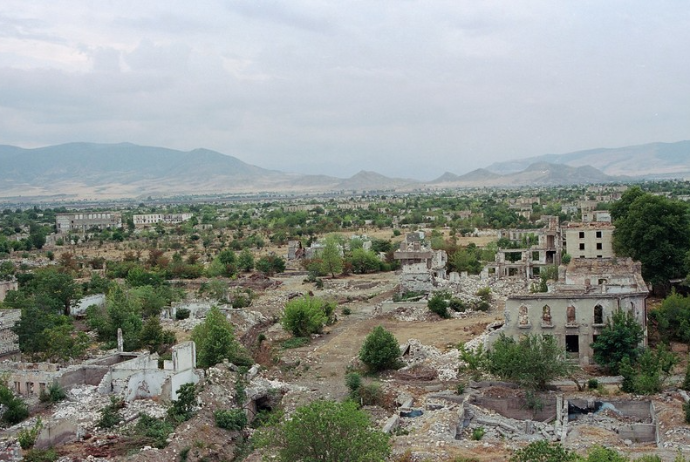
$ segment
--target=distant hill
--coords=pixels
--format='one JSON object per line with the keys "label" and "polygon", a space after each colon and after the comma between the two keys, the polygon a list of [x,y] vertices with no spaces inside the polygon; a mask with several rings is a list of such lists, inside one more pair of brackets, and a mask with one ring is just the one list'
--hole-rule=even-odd
{"label": "distant hill", "polygon": [[26,149],[13,146],[0,146],[0,196],[51,196],[64,195],[70,198],[109,198],[233,192],[352,190],[391,189],[411,181],[391,179],[373,172],[361,172],[347,180],[321,175],[304,175],[265,169],[245,163],[235,157],[204,149],[186,152],[157,147],[141,146],[129,143],[109,144],[87,143],[69,143],[33,149]]}
{"label": "distant hill", "polygon": [[681,141],[673,143],[663,143],[659,142],[611,149],[601,148],[562,154],[550,154],[507,162],[495,163],[486,168],[492,172],[505,175],[522,171],[532,164],[542,162],[567,165],[575,167],[591,166],[610,176],[623,176],[643,178],[679,177],[690,176],[690,141]]}
{"label": "distant hill", "polygon": [[623,178],[610,176],[590,166],[574,167],[563,165],[552,164],[545,162],[539,162],[527,166],[523,171],[503,175],[495,173],[485,169],[478,169],[461,176],[446,172],[440,177],[429,184],[436,187],[498,187],[521,186],[542,186],[557,185],[603,183],[622,180]]}
{"label": "distant hill", "polygon": [[353,176],[338,183],[336,189],[343,190],[383,190],[394,189],[418,183],[417,181],[405,179],[390,178],[375,172],[367,171],[362,170]]}

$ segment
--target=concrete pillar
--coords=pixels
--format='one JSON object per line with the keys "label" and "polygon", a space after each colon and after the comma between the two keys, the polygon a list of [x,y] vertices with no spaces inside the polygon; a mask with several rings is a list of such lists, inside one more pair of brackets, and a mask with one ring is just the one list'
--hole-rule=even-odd
{"label": "concrete pillar", "polygon": [[119,328],[117,330],[117,349],[118,353],[122,353],[124,350],[124,346],[122,330],[123,329]]}

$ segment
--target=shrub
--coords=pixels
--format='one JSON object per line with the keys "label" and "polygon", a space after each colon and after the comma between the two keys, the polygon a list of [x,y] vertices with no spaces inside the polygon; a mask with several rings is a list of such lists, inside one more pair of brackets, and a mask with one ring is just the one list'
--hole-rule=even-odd
{"label": "shrub", "polygon": [[607,448],[600,446],[595,446],[588,451],[588,455],[585,461],[588,462],[627,462],[630,460],[628,458],[620,454],[616,451],[612,449]]}
{"label": "shrub", "polygon": [[178,396],[178,399],[173,401],[171,406],[167,412],[168,418],[174,422],[180,423],[190,419],[193,414],[193,410],[197,403],[196,394],[196,388],[194,383],[186,383],[179,388],[177,392]]}
{"label": "shrub", "polygon": [[306,345],[310,343],[311,339],[308,337],[293,337],[282,342],[281,345],[282,348],[285,349],[299,348]]}
{"label": "shrub", "polygon": [[372,383],[360,386],[357,391],[359,397],[362,405],[382,405],[384,400],[384,396],[383,391],[379,383]]}
{"label": "shrub", "polygon": [[391,332],[387,331],[381,326],[376,326],[366,338],[360,350],[359,355],[360,360],[372,371],[379,371],[387,369],[394,369],[398,367],[400,355],[400,348],[398,342]]}
{"label": "shrub", "polygon": [[362,386],[362,378],[360,374],[356,372],[350,372],[345,377],[345,382],[347,387],[350,391],[350,396],[354,398],[357,396],[359,388]]}
{"label": "shrub", "polygon": [[66,394],[64,390],[60,384],[56,381],[51,383],[46,390],[41,391],[39,398],[41,402],[46,402],[55,403],[63,400],[66,398]]}
{"label": "shrub", "polygon": [[606,325],[598,336],[596,341],[590,344],[594,351],[593,357],[596,362],[605,367],[615,374],[619,373],[619,367],[624,358],[628,358],[631,362],[635,362],[641,351],[639,345],[644,336],[643,329],[634,317],[632,313],[618,309],[613,313],[612,318],[607,319]]}
{"label": "shrub", "polygon": [[590,378],[587,383],[588,389],[593,390],[598,388],[599,387],[599,383],[597,379],[593,378]]}
{"label": "shrub", "polygon": [[456,385],[456,394],[461,395],[464,393],[466,386],[466,384],[462,382]]}
{"label": "shrub", "polygon": [[101,416],[98,422],[97,421],[97,426],[103,428],[112,428],[122,421],[122,417],[118,411],[124,407],[124,402],[121,398],[114,396],[110,396],[111,403],[100,410]]}
{"label": "shrub", "polygon": [[17,435],[17,438],[21,448],[26,450],[32,448],[37,438],[39,433],[43,427],[42,421],[39,416],[33,427],[29,428],[24,428],[19,431]]}
{"label": "shrub", "polygon": [[174,431],[174,427],[172,423],[146,415],[142,413],[139,415],[139,419],[132,432],[143,439],[142,443],[161,449],[166,446],[169,435]]}
{"label": "shrub", "polygon": [[307,337],[315,333],[319,333],[328,320],[328,316],[324,310],[325,303],[320,299],[306,295],[301,298],[292,300],[286,304],[281,323],[285,329],[290,332],[296,337]]}
{"label": "shrub", "polygon": [[296,409],[291,419],[283,422],[277,429],[275,434],[265,439],[265,444],[278,447],[280,461],[332,461],[345,460],[344,455],[347,455],[347,460],[354,462],[362,462],[386,460],[390,452],[389,436],[380,431],[371,428],[369,416],[358,408],[356,403],[350,402],[339,403],[331,401],[319,400]]}
{"label": "shrub", "polygon": [[686,423],[690,424],[690,402],[687,402],[683,404],[683,409]]}
{"label": "shrub", "polygon": [[187,319],[189,318],[191,313],[190,309],[184,308],[180,308],[176,310],[175,317],[178,320],[182,320]]}
{"label": "shrub", "polygon": [[471,437],[472,440],[478,441],[482,439],[485,433],[485,429],[482,427],[478,427],[473,429]]}
{"label": "shrub", "polygon": [[547,383],[557,378],[569,375],[572,370],[572,366],[567,360],[564,349],[558,345],[554,337],[550,336],[530,335],[525,335],[517,341],[502,334],[493,345],[491,350],[486,353],[486,362],[489,372],[505,380],[513,381],[528,388],[535,389],[544,389]]}
{"label": "shrub", "polygon": [[214,418],[217,427],[228,430],[235,431],[241,430],[247,426],[248,421],[244,410],[240,409],[232,409],[228,410],[218,410],[214,411]]}
{"label": "shrub", "polygon": [[56,451],[52,449],[41,450],[37,449],[31,449],[28,451],[24,452],[22,460],[24,462],[52,462],[56,461],[60,457]]}
{"label": "shrub", "polygon": [[346,307],[342,309],[342,314],[346,316],[349,316],[351,313],[351,309],[348,307]]}
{"label": "shrub", "polygon": [[671,374],[673,366],[677,363],[677,359],[673,353],[669,351],[665,345],[661,344],[655,350],[645,349],[634,365],[628,358],[624,358],[619,368],[620,373],[623,377],[621,388],[626,392],[642,394],[655,394],[660,392],[666,378]]}
{"label": "shrub", "polygon": [[575,462],[579,460],[579,457],[576,453],[565,448],[559,443],[550,443],[544,440],[534,442],[525,447],[525,448],[515,451],[509,462]]}
{"label": "shrub", "polygon": [[435,313],[441,317],[447,319],[451,317],[450,313],[448,310],[450,295],[446,292],[436,292],[431,298],[428,302],[427,307],[428,305],[429,310]]}

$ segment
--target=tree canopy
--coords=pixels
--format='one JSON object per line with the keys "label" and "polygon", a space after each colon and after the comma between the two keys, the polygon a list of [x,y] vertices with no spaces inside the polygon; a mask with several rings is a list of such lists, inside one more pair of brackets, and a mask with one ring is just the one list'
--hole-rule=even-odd
{"label": "tree canopy", "polygon": [[613,243],[616,254],[630,257],[642,263],[642,276],[648,281],[656,285],[667,285],[669,279],[683,277],[687,274],[686,255],[690,248],[690,217],[687,204],[674,200],[644,192],[638,187],[633,187],[624,193],[621,200],[611,205],[611,213],[616,228],[613,235]]}
{"label": "tree canopy", "polygon": [[380,431],[371,428],[368,415],[363,411],[359,410],[357,404],[351,401],[340,403],[332,401],[319,400],[296,409],[291,418],[280,425],[272,438],[267,438],[267,443],[279,447],[279,460],[287,462],[297,461],[310,462],[377,462],[386,460],[390,452],[389,436]]}

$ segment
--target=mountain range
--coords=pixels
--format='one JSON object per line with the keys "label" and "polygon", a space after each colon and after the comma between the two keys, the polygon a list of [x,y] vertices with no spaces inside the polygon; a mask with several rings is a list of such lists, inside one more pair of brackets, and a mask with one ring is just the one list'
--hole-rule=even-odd
{"label": "mountain range", "polygon": [[0,197],[56,197],[73,199],[132,198],[194,194],[277,192],[306,192],[388,190],[406,191],[425,188],[539,186],[601,183],[653,177],[657,178],[690,176],[690,140],[676,143],[657,143],[613,149],[598,149],[562,154],[553,154],[499,163],[461,175],[447,172],[433,181],[424,182],[410,179],[390,178],[376,172],[362,171],[347,179],[321,175],[305,175],[266,169],[246,163],[232,156],[204,149],[185,152],[171,149],[122,143],[117,144],[71,143],[32,149],[0,145]]}

